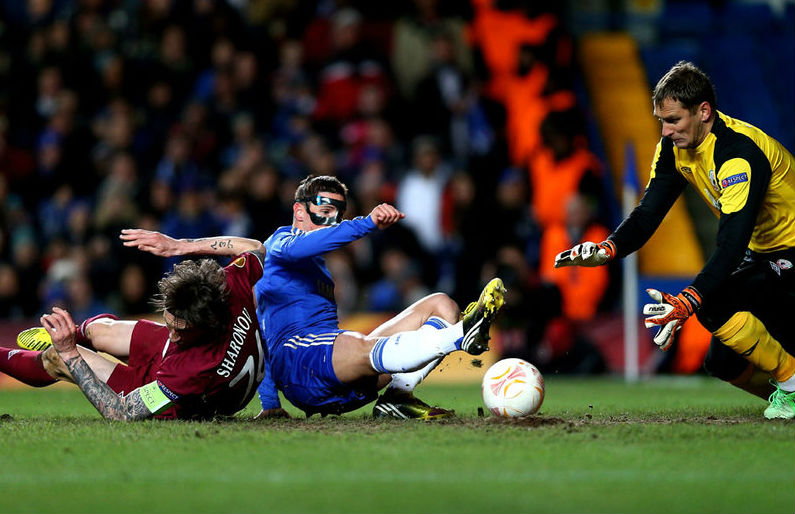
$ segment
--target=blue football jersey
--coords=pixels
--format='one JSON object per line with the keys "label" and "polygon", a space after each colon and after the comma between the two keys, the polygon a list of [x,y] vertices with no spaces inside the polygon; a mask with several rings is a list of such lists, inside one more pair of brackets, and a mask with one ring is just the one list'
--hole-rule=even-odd
{"label": "blue football jersey", "polygon": [[264,243],[267,251],[262,278],[256,283],[257,311],[267,346],[274,349],[296,334],[307,334],[320,329],[338,328],[337,306],[334,297],[334,284],[323,255],[377,230],[370,217],[345,220],[335,226],[306,232],[287,226],[277,229]]}

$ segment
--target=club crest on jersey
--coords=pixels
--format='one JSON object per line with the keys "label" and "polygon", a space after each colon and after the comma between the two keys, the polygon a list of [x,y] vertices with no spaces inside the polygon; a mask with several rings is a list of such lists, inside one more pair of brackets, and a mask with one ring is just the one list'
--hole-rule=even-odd
{"label": "club crest on jersey", "polygon": [[711,184],[713,188],[716,192],[720,192],[720,187],[719,187],[714,169],[710,169],[708,172],[708,177]]}
{"label": "club crest on jersey", "polygon": [[233,265],[239,268],[243,268],[245,264],[246,258],[245,260],[245,256],[241,256],[231,263]]}
{"label": "club crest on jersey", "polygon": [[745,172],[744,172],[728,177],[720,182],[723,189],[724,188],[740,183],[748,181],[748,174]]}
{"label": "club crest on jersey", "polygon": [[791,269],[793,267],[793,263],[791,261],[784,259],[780,259],[776,261],[776,263],[780,269],[785,270]]}
{"label": "club crest on jersey", "polygon": [[682,166],[681,169],[682,172],[688,174],[692,174],[692,170],[691,168],[686,166]]}

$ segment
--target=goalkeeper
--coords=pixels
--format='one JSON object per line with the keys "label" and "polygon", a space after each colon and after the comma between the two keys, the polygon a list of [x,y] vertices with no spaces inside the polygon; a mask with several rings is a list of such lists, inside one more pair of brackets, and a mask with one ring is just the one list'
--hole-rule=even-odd
{"label": "goalkeeper", "polygon": [[555,266],[596,266],[636,251],[646,243],[689,182],[719,219],[716,249],[692,284],[675,296],[651,289],[647,291],[656,303],[645,305],[646,327],[659,327],[653,342],[667,351],[685,320],[693,314],[714,335],[703,366],[709,373],[770,401],[764,415],[768,418],[795,419],[795,341],[787,322],[795,295],[795,160],[787,149],[759,129],[716,110],[715,90],[708,76],[691,63],[682,61],[673,66],[660,80],[653,91],[654,114],[662,122],[662,137],[656,148],[649,182],[638,206],[603,243],[585,242],[557,255]]}

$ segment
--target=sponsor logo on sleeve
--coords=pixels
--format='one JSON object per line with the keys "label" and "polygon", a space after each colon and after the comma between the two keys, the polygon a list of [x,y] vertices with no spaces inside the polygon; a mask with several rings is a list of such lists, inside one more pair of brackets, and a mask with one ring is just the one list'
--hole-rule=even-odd
{"label": "sponsor logo on sleeve", "polygon": [[793,263],[791,261],[784,259],[778,259],[776,263],[780,269],[785,270],[791,269],[793,267]]}
{"label": "sponsor logo on sleeve", "polygon": [[728,177],[722,180],[721,183],[722,188],[726,188],[733,185],[744,182],[748,182],[748,175],[745,171],[741,173],[737,174]]}
{"label": "sponsor logo on sleeve", "polygon": [[692,170],[691,168],[686,166],[682,166],[681,169],[682,173],[687,174],[692,174]]}

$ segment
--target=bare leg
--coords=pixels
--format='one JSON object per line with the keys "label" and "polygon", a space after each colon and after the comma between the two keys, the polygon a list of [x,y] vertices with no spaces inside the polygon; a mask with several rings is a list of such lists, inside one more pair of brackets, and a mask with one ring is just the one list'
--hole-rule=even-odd
{"label": "bare leg", "polygon": [[[457,323],[460,313],[459,306],[450,297],[443,293],[434,293],[419,300],[401,312],[372,331],[368,337],[384,337],[405,331],[417,330],[432,316],[437,316],[452,324]],[[378,380],[378,389],[384,389],[392,380],[391,374],[380,374]],[[369,367],[369,352],[372,346],[367,350]]]}
{"label": "bare leg", "polygon": [[450,297],[443,293],[434,293],[419,300],[394,317],[382,324],[370,333],[369,337],[384,337],[400,332],[417,330],[432,316],[438,316],[450,324],[458,322],[460,311],[459,306]]}
{"label": "bare leg", "polygon": [[[78,351],[82,357],[94,372],[99,380],[106,383],[118,363],[111,361],[88,349],[78,346]],[[69,371],[54,347],[50,347],[42,353],[42,362],[46,370],[53,378],[64,381],[75,383]]]}
{"label": "bare leg", "polygon": [[338,335],[334,342],[332,357],[332,365],[337,378],[344,383],[355,383],[365,378],[380,375],[377,371],[372,368],[369,358],[369,354],[376,340],[355,332],[345,332]]}
{"label": "bare leg", "polygon": [[[108,318],[101,318],[88,325],[86,329],[86,335],[96,349],[114,356],[114,357],[126,359],[130,353],[130,345],[132,333],[137,321],[127,321],[115,320]],[[92,369],[91,362],[87,360]]]}
{"label": "bare leg", "polygon": [[[453,342],[456,338],[449,334],[442,335],[442,330],[420,335],[418,331],[431,316],[438,316],[454,325],[458,321],[459,311],[457,304],[444,293],[436,293],[419,300],[392,319],[384,323],[367,336],[353,332],[345,332],[338,335],[335,341],[332,357],[332,364],[338,379],[344,383],[355,383],[362,379],[390,372],[397,373],[416,370],[456,349]],[[398,359],[401,363],[394,362],[391,366],[375,368],[369,356],[376,342],[401,333],[401,351],[406,359]],[[387,384],[387,378],[381,378],[378,384]],[[460,328],[452,328],[460,339]]]}

